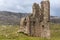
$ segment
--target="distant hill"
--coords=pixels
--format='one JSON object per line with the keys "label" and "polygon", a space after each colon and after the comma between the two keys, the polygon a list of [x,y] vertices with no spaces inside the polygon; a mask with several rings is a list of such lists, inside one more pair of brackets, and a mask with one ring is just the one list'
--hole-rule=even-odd
{"label": "distant hill", "polygon": [[60,23],[60,17],[56,16],[50,16],[50,21],[54,23]]}
{"label": "distant hill", "polygon": [[[0,24],[2,24],[7,25],[5,24],[10,25],[14,25],[18,24],[18,26],[20,22],[20,18],[25,17],[29,15],[29,13],[17,13],[5,11],[0,11]],[[50,19],[51,22],[56,23],[60,23],[60,17],[55,16],[51,16]]]}
{"label": "distant hill", "polygon": [[27,16],[29,14],[25,13],[17,13],[4,11],[0,11],[0,24],[2,24],[7,25],[5,24],[13,25],[18,24],[18,26],[20,22],[20,18],[23,17]]}

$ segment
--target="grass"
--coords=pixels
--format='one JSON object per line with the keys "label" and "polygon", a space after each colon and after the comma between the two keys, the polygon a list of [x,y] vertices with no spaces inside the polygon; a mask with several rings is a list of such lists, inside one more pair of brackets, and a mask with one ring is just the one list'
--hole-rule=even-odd
{"label": "grass", "polygon": [[52,24],[50,28],[51,30],[51,40],[60,40],[60,24]]}
{"label": "grass", "polygon": [[[18,29],[19,31],[19,26],[17,25],[0,25],[0,40],[48,40],[48,39],[37,37],[30,37],[25,35],[21,33],[17,33]],[[49,40],[60,40],[60,24],[57,24],[51,23],[51,28],[50,26],[51,34],[51,39]]]}

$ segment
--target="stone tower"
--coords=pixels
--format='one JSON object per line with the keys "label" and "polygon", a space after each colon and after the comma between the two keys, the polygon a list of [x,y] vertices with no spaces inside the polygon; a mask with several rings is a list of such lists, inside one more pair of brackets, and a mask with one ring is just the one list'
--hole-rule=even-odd
{"label": "stone tower", "polygon": [[[40,21],[42,21],[41,18],[40,8],[39,4],[35,3],[34,3],[32,8],[33,10],[32,14],[33,12],[33,16],[30,17],[30,35],[33,36],[37,36],[37,37],[41,36],[41,32]],[[38,31],[40,32],[37,32]]]}
{"label": "stone tower", "polygon": [[50,4],[49,0],[42,0],[41,5],[42,6],[38,5],[40,4],[34,3],[32,7],[33,11],[32,9],[32,14],[31,14],[28,16],[21,19],[20,26],[20,32],[22,32],[28,35],[38,37],[44,37],[49,38],[50,36],[50,28],[49,30],[50,24],[49,25],[50,19]]}
{"label": "stone tower", "polygon": [[49,37],[50,35],[50,29],[49,31],[50,23],[49,25],[50,19],[50,4],[49,0],[43,0],[41,3],[41,12],[43,13],[43,17],[42,28],[42,37]]}
{"label": "stone tower", "polygon": [[50,19],[50,4],[49,0],[44,0],[41,2],[41,6],[42,12],[44,15],[44,20],[49,21]]}

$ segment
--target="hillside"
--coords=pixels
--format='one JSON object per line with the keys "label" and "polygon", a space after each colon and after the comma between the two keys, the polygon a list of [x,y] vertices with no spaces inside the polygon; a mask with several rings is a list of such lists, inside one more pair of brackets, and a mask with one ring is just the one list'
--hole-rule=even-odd
{"label": "hillside", "polygon": [[[20,22],[20,18],[24,17],[30,14],[28,13],[17,13],[4,11],[0,11],[0,24],[2,24],[7,25],[5,24],[10,25],[14,25],[18,24],[18,26]],[[51,22],[56,23],[60,23],[60,17],[55,16],[51,16],[50,19]]]}
{"label": "hillside", "polygon": [[54,23],[60,23],[60,17],[56,16],[51,16],[50,19],[51,22]]}
{"label": "hillside", "polygon": [[22,17],[24,17],[28,14],[26,13],[27,14],[21,13],[16,13],[4,11],[0,11],[0,24],[2,24],[6,25],[7,24],[12,25],[19,24],[21,16]]}

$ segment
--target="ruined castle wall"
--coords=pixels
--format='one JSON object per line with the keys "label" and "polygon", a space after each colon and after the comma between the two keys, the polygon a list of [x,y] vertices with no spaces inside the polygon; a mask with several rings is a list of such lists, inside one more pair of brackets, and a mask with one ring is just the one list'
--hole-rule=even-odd
{"label": "ruined castle wall", "polygon": [[40,7],[38,4],[34,3],[33,6],[33,17],[32,15],[30,25],[31,29],[30,27],[31,31],[30,34],[31,32],[31,36],[38,36],[36,37],[41,36],[40,32],[41,34],[40,27],[40,23],[39,23],[41,20],[40,16],[41,18]]}
{"label": "ruined castle wall", "polygon": [[24,17],[20,19],[20,32],[24,32],[24,31],[25,27],[24,29],[25,25],[24,27],[25,17]]}
{"label": "ruined castle wall", "polygon": [[34,3],[32,8],[33,8],[32,14],[31,15],[26,17],[26,18],[21,19],[21,21],[20,30],[25,33],[31,36],[42,37],[46,37],[46,38],[50,37],[50,28],[49,30],[50,24],[49,25],[50,17],[50,5],[49,1],[44,0],[44,1],[41,2],[41,6],[39,6],[39,4]]}
{"label": "ruined castle wall", "polygon": [[50,36],[50,32],[49,27],[50,27],[49,23],[50,19],[50,5],[49,1],[42,1],[41,4],[42,11],[43,15],[43,19],[42,26],[43,24],[42,29],[42,35],[40,36],[44,37],[48,37],[47,38]]}
{"label": "ruined castle wall", "polygon": [[50,19],[50,5],[49,1],[42,1],[41,3],[41,7],[44,18],[42,18],[46,21],[49,21]]}

